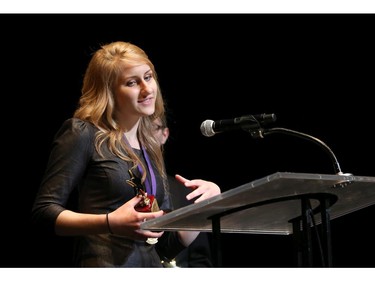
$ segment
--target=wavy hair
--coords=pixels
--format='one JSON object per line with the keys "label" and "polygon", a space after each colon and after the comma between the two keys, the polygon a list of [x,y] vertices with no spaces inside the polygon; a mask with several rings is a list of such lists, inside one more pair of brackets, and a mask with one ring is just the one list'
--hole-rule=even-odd
{"label": "wavy hair", "polygon": [[84,76],[81,96],[79,100],[79,105],[73,116],[80,119],[88,121],[95,125],[99,130],[96,136],[95,147],[99,154],[102,155],[102,145],[107,142],[109,150],[117,156],[125,161],[132,162],[134,166],[141,165],[143,169],[142,182],[145,180],[147,171],[143,163],[128,144],[124,140],[124,133],[114,115],[115,107],[114,91],[116,84],[124,66],[136,66],[142,64],[147,64],[151,69],[157,85],[157,92],[155,106],[155,112],[149,116],[142,116],[139,124],[138,133],[138,138],[142,146],[146,149],[149,156],[155,164],[158,171],[165,180],[166,176],[163,155],[160,146],[152,134],[152,124],[153,120],[159,117],[164,118],[165,114],[165,107],[159,84],[154,66],[144,51],[132,43],[118,41],[101,46],[93,55],[89,63]]}

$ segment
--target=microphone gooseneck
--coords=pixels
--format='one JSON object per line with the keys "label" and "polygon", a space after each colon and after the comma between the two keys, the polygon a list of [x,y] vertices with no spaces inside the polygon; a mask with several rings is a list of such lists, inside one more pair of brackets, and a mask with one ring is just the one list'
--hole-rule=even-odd
{"label": "microphone gooseneck", "polygon": [[340,166],[336,157],[332,150],[329,147],[329,146],[319,139],[310,135],[296,131],[284,128],[270,128],[272,129],[263,130],[263,135],[266,135],[274,133],[283,133],[300,137],[311,141],[317,144],[323,148],[329,155],[333,164],[334,168],[335,171],[337,175],[344,175],[341,170]]}

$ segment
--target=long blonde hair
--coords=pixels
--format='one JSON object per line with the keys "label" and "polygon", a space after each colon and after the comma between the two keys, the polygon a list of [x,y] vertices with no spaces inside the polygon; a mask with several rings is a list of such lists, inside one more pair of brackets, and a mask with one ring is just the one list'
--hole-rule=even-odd
{"label": "long blonde hair", "polygon": [[159,145],[152,133],[152,123],[155,118],[165,116],[165,108],[156,72],[154,66],[144,51],[135,45],[128,42],[119,41],[103,45],[94,53],[89,63],[84,76],[82,90],[82,94],[79,101],[79,106],[74,113],[73,117],[88,121],[95,125],[99,130],[96,137],[95,146],[99,154],[102,154],[101,147],[104,142],[108,140],[108,149],[117,156],[126,161],[133,162],[133,166],[141,165],[143,169],[142,182],[146,177],[146,169],[141,161],[131,148],[124,140],[124,132],[119,125],[114,115],[115,102],[114,95],[114,89],[123,68],[124,64],[133,66],[143,64],[147,64],[151,69],[157,85],[157,91],[154,114],[149,116],[141,117],[138,129],[138,137],[141,144],[146,150],[150,158],[155,164],[158,171],[164,178],[166,177],[163,156]]}

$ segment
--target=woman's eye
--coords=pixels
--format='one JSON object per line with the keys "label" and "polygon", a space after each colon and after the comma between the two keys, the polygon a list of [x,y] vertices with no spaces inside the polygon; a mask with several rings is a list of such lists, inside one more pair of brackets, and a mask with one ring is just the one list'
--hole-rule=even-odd
{"label": "woman's eye", "polygon": [[133,80],[129,81],[125,84],[129,87],[131,87],[135,85],[137,83]]}

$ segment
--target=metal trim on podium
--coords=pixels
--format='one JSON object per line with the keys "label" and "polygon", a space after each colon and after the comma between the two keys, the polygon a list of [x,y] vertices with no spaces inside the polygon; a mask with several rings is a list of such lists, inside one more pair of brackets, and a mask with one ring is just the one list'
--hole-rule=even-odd
{"label": "metal trim on podium", "polygon": [[288,235],[294,234],[297,244],[298,266],[312,266],[311,245],[311,229],[315,224],[321,226],[325,266],[330,267],[332,263],[330,220],[370,206],[375,203],[375,178],[363,176],[315,174],[301,173],[278,172],[224,192],[218,195],[200,202],[175,210],[160,217],[142,223],[141,227],[145,229],[163,231],[189,230],[194,231],[213,232],[215,265],[220,268],[221,264],[220,233],[229,233]]}

